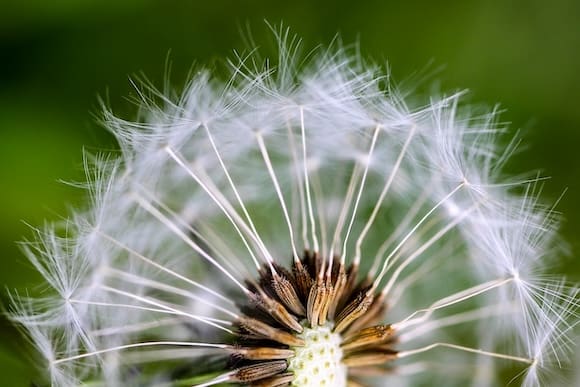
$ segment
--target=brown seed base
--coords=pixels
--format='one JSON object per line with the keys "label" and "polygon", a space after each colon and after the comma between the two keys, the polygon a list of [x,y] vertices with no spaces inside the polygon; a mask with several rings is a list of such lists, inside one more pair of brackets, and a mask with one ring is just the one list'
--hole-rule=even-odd
{"label": "brown seed base", "polygon": [[[352,265],[345,269],[336,256],[331,260],[324,260],[315,253],[306,251],[302,259],[294,261],[290,271],[278,265],[265,266],[261,269],[258,281],[245,281],[252,292],[246,303],[238,306],[244,315],[236,321],[238,346],[230,358],[228,366],[231,371],[230,382],[248,384],[252,386],[290,386],[293,380],[293,374],[287,371],[288,360],[294,356],[293,347],[303,346],[305,342],[296,335],[306,326],[313,328],[329,323],[333,323],[333,332],[342,335],[343,364],[349,368],[349,377],[362,376],[369,370],[387,372],[386,364],[397,358],[397,352],[394,348],[396,337],[390,325],[381,325],[380,321],[386,309],[386,303],[382,296],[377,294],[368,279],[357,281],[358,267]],[[359,381],[349,378],[349,385],[361,385]]]}

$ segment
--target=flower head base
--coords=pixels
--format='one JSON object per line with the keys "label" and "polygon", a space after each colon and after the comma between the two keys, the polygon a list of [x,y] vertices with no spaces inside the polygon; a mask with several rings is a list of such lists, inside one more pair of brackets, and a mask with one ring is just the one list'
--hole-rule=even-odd
{"label": "flower head base", "polygon": [[26,252],[54,292],[40,299],[16,299],[14,319],[23,325],[48,364],[53,385],[210,385],[238,383],[260,386],[342,386],[385,378],[377,384],[428,383],[449,385],[497,385],[495,368],[518,367],[525,385],[538,385],[545,369],[566,361],[571,333],[578,319],[576,289],[547,274],[548,260],[558,254],[554,240],[558,220],[553,210],[538,203],[538,180],[511,181],[500,170],[514,149],[498,146],[504,129],[496,125],[494,112],[476,115],[459,104],[460,94],[421,103],[401,97],[379,70],[339,47],[311,56],[310,62],[299,65],[298,45],[286,45],[287,35],[281,34],[282,49],[278,66],[250,67],[248,58],[235,64],[231,79],[222,83],[203,71],[194,76],[182,96],[164,95],[152,89],[139,90],[141,114],[136,122],[122,120],[106,110],[103,122],[118,138],[122,155],[117,159],[86,158],[91,204],[63,226],[37,232],[38,240],[27,245]]}
{"label": "flower head base", "polygon": [[341,338],[339,334],[333,332],[330,323],[326,325],[313,328],[305,327],[304,331],[300,336],[306,343],[302,346],[294,347],[295,353],[288,363],[288,370],[291,375],[292,384],[296,386],[307,386],[311,385],[346,386],[347,374],[346,366],[342,362]]}
{"label": "flower head base", "polygon": [[[393,330],[389,325],[378,325],[385,306],[381,297],[375,297],[376,288],[367,281],[357,283],[358,267],[351,265],[347,270],[339,259],[325,260],[318,255],[306,252],[303,259],[294,261],[291,272],[279,267],[263,267],[258,284],[248,280],[251,293],[248,298],[250,304],[239,307],[244,313],[236,322],[238,328],[236,341],[243,346],[234,350],[234,358],[252,361],[247,365],[240,365],[239,361],[234,362],[236,367],[228,381],[277,385],[288,382],[296,386],[346,386],[348,367],[366,367],[384,364],[397,358],[393,345],[395,338]],[[280,359],[287,360],[282,368]]]}

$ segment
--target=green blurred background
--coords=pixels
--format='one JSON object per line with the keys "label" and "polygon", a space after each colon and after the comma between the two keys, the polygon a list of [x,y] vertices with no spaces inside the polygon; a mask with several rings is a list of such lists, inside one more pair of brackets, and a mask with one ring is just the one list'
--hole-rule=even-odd
{"label": "green blurred background", "polygon": [[[471,101],[498,104],[508,110],[500,116],[525,135],[525,147],[509,167],[518,172],[539,169],[550,178],[543,193],[547,200],[555,200],[568,187],[559,207],[566,217],[562,232],[572,247],[572,257],[580,252],[577,235],[580,229],[580,6],[578,0],[462,1],[319,1],[297,0],[285,2],[268,1],[86,0],[4,0],[0,2],[0,283],[10,289],[33,288],[40,280],[23,257],[15,242],[31,234],[25,222],[35,225],[67,215],[69,206],[82,202],[83,192],[65,185],[58,180],[83,180],[81,147],[92,151],[115,149],[115,142],[95,121],[94,116],[98,111],[97,95],[106,96],[115,111],[130,118],[135,109],[125,98],[132,94],[128,76],[142,72],[157,85],[162,87],[167,55],[173,63],[173,83],[179,86],[194,63],[212,66],[231,54],[233,48],[244,48],[242,33],[249,26],[257,43],[273,41],[264,19],[274,24],[283,22],[304,39],[306,48],[329,42],[338,31],[345,42],[359,41],[364,55],[390,64],[396,79],[403,80],[432,62],[430,69],[445,68],[427,83],[437,82],[442,91],[469,88]],[[35,378],[19,335],[5,320],[0,320],[0,385],[25,387]],[[580,266],[569,257],[561,269],[579,279]],[[7,305],[6,292],[2,291],[2,304]]]}

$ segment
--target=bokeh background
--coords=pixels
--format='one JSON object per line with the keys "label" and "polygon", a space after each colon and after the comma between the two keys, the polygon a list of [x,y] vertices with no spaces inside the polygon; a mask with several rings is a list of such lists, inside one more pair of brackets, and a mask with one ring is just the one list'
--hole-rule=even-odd
{"label": "bokeh background", "polygon": [[[17,242],[31,234],[27,224],[38,225],[64,216],[81,203],[85,193],[60,181],[83,181],[81,148],[93,151],[116,149],[115,141],[97,124],[98,96],[104,97],[118,114],[130,117],[136,110],[126,98],[132,94],[129,76],[143,72],[155,85],[162,86],[168,56],[172,63],[172,84],[180,86],[195,63],[217,68],[234,48],[244,49],[243,37],[248,25],[256,42],[272,45],[273,38],[263,20],[276,24],[282,22],[303,38],[306,48],[330,42],[338,32],[345,42],[359,42],[364,56],[389,64],[395,78],[402,81],[425,68],[436,73],[425,82],[448,92],[468,88],[471,100],[476,103],[498,104],[507,110],[500,117],[524,136],[524,146],[509,167],[516,172],[539,170],[548,177],[542,196],[552,202],[568,189],[557,208],[566,215],[562,232],[571,247],[571,257],[564,258],[561,270],[577,280],[580,276],[580,247],[578,235],[580,228],[580,6],[578,0],[453,1],[317,1],[213,0],[209,1],[147,0],[1,0],[0,11],[0,283],[7,289],[34,289],[40,280],[18,250]],[[0,385],[27,386],[36,378],[23,339],[5,319],[0,318]],[[4,308],[9,301],[4,289],[0,293]]]}

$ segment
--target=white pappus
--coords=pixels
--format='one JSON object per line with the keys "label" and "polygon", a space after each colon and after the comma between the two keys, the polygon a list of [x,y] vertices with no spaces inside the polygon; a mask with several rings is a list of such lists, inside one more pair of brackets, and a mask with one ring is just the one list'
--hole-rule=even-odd
{"label": "white pappus", "polygon": [[429,99],[424,105],[394,87],[380,67],[365,63],[357,52],[336,44],[301,57],[299,41],[282,30],[277,62],[261,61],[255,52],[231,62],[231,77],[225,82],[204,69],[194,74],[181,95],[158,91],[146,83],[136,87],[140,115],[133,121],[121,119],[105,108],[102,122],[119,140],[120,155],[86,156],[89,203],[65,222],[35,231],[35,240],[24,245],[26,254],[45,279],[47,290],[38,299],[14,294],[12,318],[20,324],[41,355],[54,386],[207,386],[225,383],[264,386],[454,385],[493,386],[509,382],[529,386],[548,385],[572,357],[571,337],[578,318],[578,290],[549,271],[558,256],[558,215],[539,201],[540,179],[508,178],[501,169],[515,149],[515,141],[505,146],[506,129],[497,123],[495,111],[481,113],[462,103],[463,93]]}

